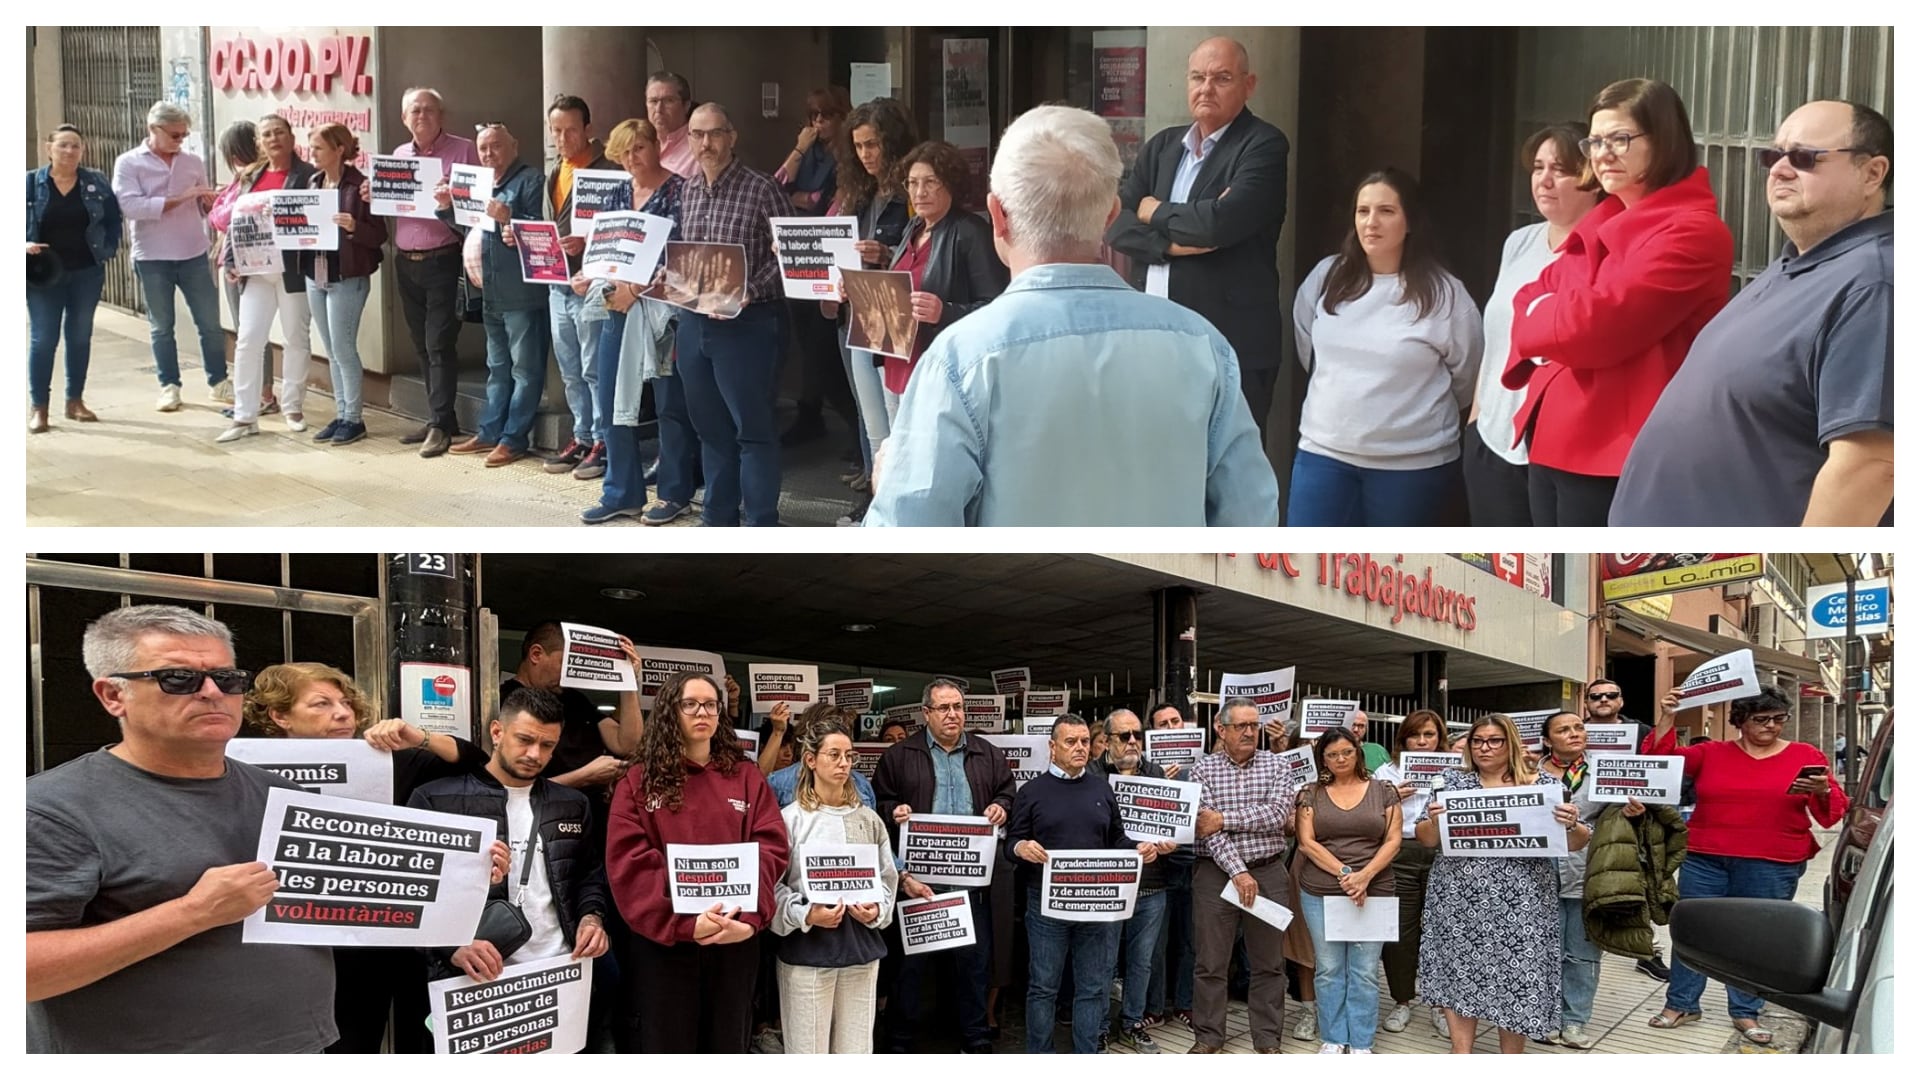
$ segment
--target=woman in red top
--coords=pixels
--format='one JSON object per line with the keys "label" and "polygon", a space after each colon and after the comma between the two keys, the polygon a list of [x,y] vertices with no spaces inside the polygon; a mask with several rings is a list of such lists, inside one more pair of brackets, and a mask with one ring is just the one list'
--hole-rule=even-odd
{"label": "woman in red top", "polygon": [[1627,453],[1663,390],[1685,358],[1697,333],[1728,301],[1733,254],[1731,233],[1719,217],[1707,170],[1700,167],[1684,103],[1669,85],[1632,78],[1602,89],[1590,107],[1590,136],[1579,144],[1608,198],[1579,222],[1556,261],[1515,295],[1512,349],[1501,382],[1527,394],[1516,419],[1516,442],[1529,444],[1528,485],[1534,526],[1604,525]]}
{"label": "woman in red top", "polygon": [[[1670,692],[1662,703],[1662,716],[1643,748],[1645,753],[1683,756],[1685,776],[1695,783],[1696,807],[1689,821],[1688,853],[1679,873],[1679,899],[1710,897],[1792,898],[1810,857],[1819,851],[1808,817],[1829,828],[1838,823],[1848,810],[1848,800],[1819,748],[1780,737],[1791,711],[1789,701],[1777,690],[1766,686],[1759,695],[1733,702],[1730,720],[1740,732],[1738,739],[1678,747],[1674,725],[1679,696]],[[1650,1027],[1671,1028],[1700,1019],[1700,999],[1707,977],[1689,968],[1676,956],[1672,963],[1665,1010],[1649,1020]],[[1746,1040],[1760,1046],[1770,1045],[1773,1035],[1758,1021],[1764,1000],[1729,985],[1726,989],[1731,1022]]]}
{"label": "woman in red top", "polygon": [[[778,804],[762,773],[748,761],[730,730],[721,733],[721,691],[714,680],[702,672],[676,674],[660,689],[631,766],[612,794],[607,844],[607,874],[615,903],[633,934],[622,964],[634,1015],[628,1019],[639,1046],[651,1053],[747,1053],[749,1048],[761,932],[770,927],[775,890],[789,863],[789,842]],[[668,845],[739,844],[759,844],[758,892],[752,907],[717,902],[697,914],[675,914],[667,866]]]}

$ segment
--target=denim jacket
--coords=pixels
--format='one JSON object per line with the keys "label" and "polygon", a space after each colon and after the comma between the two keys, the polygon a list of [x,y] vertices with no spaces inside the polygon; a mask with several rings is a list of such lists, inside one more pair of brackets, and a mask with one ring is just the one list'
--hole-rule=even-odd
{"label": "denim jacket", "polygon": [[[90,219],[85,239],[97,264],[104,265],[116,255],[122,238],[123,216],[109,179],[103,172],[80,166],[77,181]],[[54,194],[49,166],[43,166],[27,175],[26,241],[38,242],[41,221]]]}
{"label": "denim jacket", "polygon": [[[545,309],[551,288],[545,284],[529,284],[524,281],[518,252],[501,241],[502,231],[508,227],[501,224],[496,231],[485,235],[483,246],[484,305],[488,311]],[[543,173],[523,160],[516,160],[496,182],[492,197],[508,205],[511,217],[516,220],[541,220],[545,196]],[[452,208],[438,211],[438,217],[464,238],[469,230],[455,224]]]}
{"label": "denim jacket", "polygon": [[877,472],[880,484],[864,522],[865,526],[1277,526],[1278,484],[1241,391],[1238,361],[1231,346],[1203,317],[1167,299],[1137,293],[1108,265],[1048,264],[1026,269],[994,301],[941,333],[923,356],[904,396]]}

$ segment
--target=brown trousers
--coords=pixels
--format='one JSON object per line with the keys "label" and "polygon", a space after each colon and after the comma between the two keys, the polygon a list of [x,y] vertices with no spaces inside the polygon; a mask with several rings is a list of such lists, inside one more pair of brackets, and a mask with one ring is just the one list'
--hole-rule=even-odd
{"label": "brown trousers", "polygon": [[[1251,970],[1248,1005],[1251,1032],[1255,1049],[1281,1045],[1286,984],[1283,933],[1221,896],[1230,879],[1211,859],[1201,858],[1195,862],[1193,886],[1193,934],[1195,954],[1193,1021],[1196,1042],[1220,1048],[1226,1043],[1227,982],[1237,928],[1244,931]],[[1285,861],[1277,861],[1252,871],[1261,895],[1281,903],[1290,891]]]}

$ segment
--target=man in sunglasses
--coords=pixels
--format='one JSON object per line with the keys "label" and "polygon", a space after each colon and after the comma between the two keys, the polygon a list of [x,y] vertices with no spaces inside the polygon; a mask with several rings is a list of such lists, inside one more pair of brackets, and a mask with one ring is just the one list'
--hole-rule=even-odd
{"label": "man in sunglasses", "polygon": [[[1635,745],[1643,745],[1650,736],[1653,729],[1647,724],[1623,715],[1624,701],[1621,686],[1612,680],[1602,677],[1592,681],[1586,686],[1584,722],[1588,724],[1634,724],[1636,728]],[[1664,982],[1668,980],[1670,971],[1661,954],[1660,947],[1656,944],[1651,958],[1638,960],[1635,968],[1650,978]]]}
{"label": "man in sunglasses", "polygon": [[1893,216],[1891,211],[1893,131],[1885,117],[1862,104],[1818,100],[1792,112],[1768,147],[1755,151],[1769,206],[1788,241],[1783,252],[1704,327],[1646,422],[1626,461],[1609,516],[1610,525],[1891,526],[1893,486]]}
{"label": "man in sunglasses", "polygon": [[[1185,915],[1191,919],[1190,883],[1193,857],[1191,847],[1166,842],[1157,846],[1158,859],[1144,866],[1133,916],[1123,924],[1118,953],[1118,972],[1123,984],[1119,1039],[1122,1046],[1136,1053],[1159,1053],[1159,1048],[1149,1031],[1164,1020],[1164,972],[1161,983],[1161,1002],[1152,1001],[1154,958],[1163,950],[1169,910],[1168,877],[1176,871],[1185,874],[1188,893]],[[1164,769],[1144,757],[1144,724],[1132,710],[1120,709],[1106,717],[1108,744],[1106,753],[1090,762],[1089,771],[1101,776],[1139,776],[1154,779],[1167,779]],[[1169,868],[1175,852],[1185,855],[1179,867]]]}
{"label": "man in sunglasses", "polygon": [[116,609],[87,627],[82,650],[95,697],[119,725],[120,741],[28,779],[26,786],[26,890],[27,1046],[30,1052],[131,1053],[314,1053],[335,1041],[333,955],[328,947],[242,944],[240,922],[271,899],[278,877],[255,857],[269,789],[298,787],[272,773],[224,757],[240,726],[251,673],[236,669],[231,634],[223,624],[182,607],[146,605]]}

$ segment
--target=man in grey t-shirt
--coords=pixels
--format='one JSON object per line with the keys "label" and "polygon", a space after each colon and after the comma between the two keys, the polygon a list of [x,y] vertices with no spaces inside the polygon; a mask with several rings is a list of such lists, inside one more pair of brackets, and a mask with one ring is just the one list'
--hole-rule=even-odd
{"label": "man in grey t-shirt", "polygon": [[34,1052],[320,1052],[335,1040],[332,950],[322,947],[242,944],[240,922],[267,902],[277,885],[275,873],[255,858],[268,789],[296,786],[262,770],[224,758],[225,745],[238,731],[249,674],[235,669],[231,635],[224,625],[183,608],[147,605],[117,609],[89,626],[82,649],[95,696],[120,723],[123,741],[28,779],[26,786],[27,1049]]}

